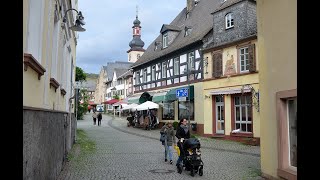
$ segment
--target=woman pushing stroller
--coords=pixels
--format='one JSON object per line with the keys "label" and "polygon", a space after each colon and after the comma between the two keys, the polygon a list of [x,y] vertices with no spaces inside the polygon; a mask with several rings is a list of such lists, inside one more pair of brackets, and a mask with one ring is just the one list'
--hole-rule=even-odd
{"label": "woman pushing stroller", "polygon": [[187,125],[187,120],[185,119],[181,119],[179,123],[176,131],[176,135],[175,135],[178,139],[178,140],[177,144],[180,150],[180,155],[177,161],[176,166],[178,167],[179,164],[182,163],[183,158],[185,155],[185,153],[183,149],[183,141],[184,139],[188,139],[190,138],[190,134],[189,127]]}

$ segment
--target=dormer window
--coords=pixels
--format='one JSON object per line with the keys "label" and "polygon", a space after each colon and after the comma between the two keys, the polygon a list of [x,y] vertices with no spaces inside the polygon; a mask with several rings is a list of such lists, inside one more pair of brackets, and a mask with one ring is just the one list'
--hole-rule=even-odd
{"label": "dormer window", "polygon": [[227,29],[234,27],[234,24],[233,13],[228,13],[225,17],[226,30]]}
{"label": "dormer window", "polygon": [[156,41],[154,44],[155,48],[153,49],[156,50],[158,49],[158,43]]}
{"label": "dormer window", "polygon": [[192,28],[191,27],[187,27],[186,25],[185,30],[185,36],[184,34],[185,37],[191,34]]}
{"label": "dormer window", "polygon": [[168,46],[168,33],[167,32],[163,34],[163,48],[169,47]]}

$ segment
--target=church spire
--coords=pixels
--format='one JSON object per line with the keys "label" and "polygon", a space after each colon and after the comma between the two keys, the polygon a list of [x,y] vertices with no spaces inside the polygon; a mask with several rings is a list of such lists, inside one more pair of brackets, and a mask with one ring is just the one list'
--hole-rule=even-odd
{"label": "church spire", "polygon": [[143,50],[144,52],[143,45],[144,47],[144,42],[140,39],[141,35],[141,27],[140,25],[141,23],[138,18],[138,6],[136,6],[136,18],[133,22],[133,28],[132,26],[133,32],[133,37],[132,41],[130,41],[129,45],[131,48],[131,50]]}

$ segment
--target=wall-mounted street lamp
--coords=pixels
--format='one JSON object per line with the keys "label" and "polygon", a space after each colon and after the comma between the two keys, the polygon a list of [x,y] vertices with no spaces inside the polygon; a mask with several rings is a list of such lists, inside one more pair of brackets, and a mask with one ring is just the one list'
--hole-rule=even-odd
{"label": "wall-mounted street lamp", "polygon": [[66,15],[67,17],[67,12],[71,10],[73,10],[77,12],[77,16],[76,18],[75,25],[71,26],[70,29],[74,31],[84,32],[86,30],[81,26],[84,25],[85,25],[84,18],[80,10],[79,12],[75,9],[69,9],[65,12],[65,16],[63,17],[63,21],[65,24],[67,20]]}
{"label": "wall-mounted street lamp", "polygon": [[259,90],[257,92],[253,87],[253,86],[249,84],[244,84],[246,85],[243,85],[241,89],[241,93],[244,94],[244,90],[245,88],[249,88],[251,91],[253,100],[255,100],[252,103],[252,104],[256,109],[258,113],[260,111],[259,96],[260,95]]}

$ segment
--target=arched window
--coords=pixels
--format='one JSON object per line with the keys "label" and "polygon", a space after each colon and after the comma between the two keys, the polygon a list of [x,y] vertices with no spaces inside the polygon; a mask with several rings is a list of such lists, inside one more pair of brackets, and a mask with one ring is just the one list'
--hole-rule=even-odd
{"label": "arched window", "polygon": [[227,29],[234,27],[234,22],[233,13],[228,13],[225,17],[226,30]]}

